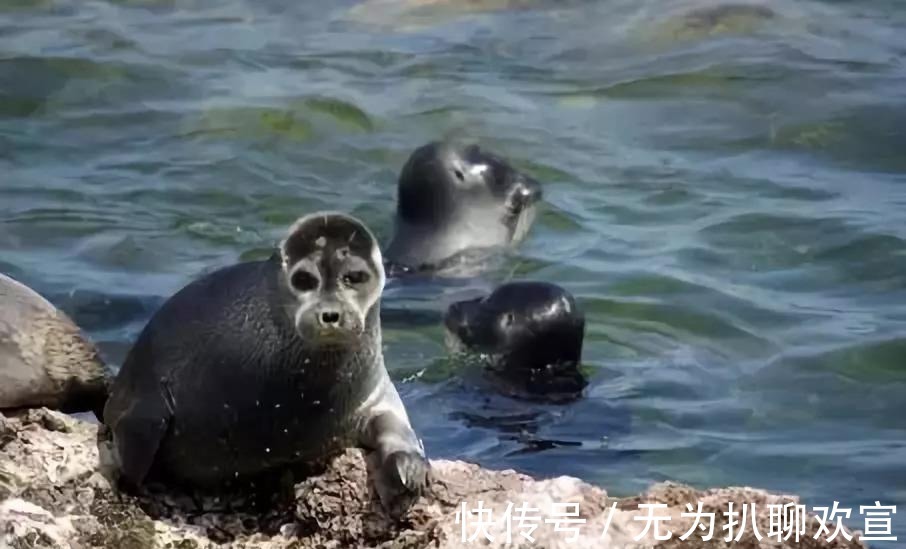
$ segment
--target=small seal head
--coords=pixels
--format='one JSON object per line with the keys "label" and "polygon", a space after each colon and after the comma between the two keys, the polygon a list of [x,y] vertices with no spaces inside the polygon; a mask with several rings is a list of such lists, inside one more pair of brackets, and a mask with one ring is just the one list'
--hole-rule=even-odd
{"label": "small seal head", "polygon": [[398,182],[395,232],[387,248],[387,258],[393,273],[410,271],[439,270],[455,256],[471,249],[497,247],[519,242],[525,237],[534,219],[536,205],[542,197],[541,184],[511,166],[506,160],[473,144],[461,145],[452,143],[432,142],[416,149],[403,167]]}
{"label": "small seal head", "polygon": [[293,321],[300,337],[314,345],[341,345],[360,338],[366,327],[368,313],[379,299],[385,280],[381,256],[374,237],[363,224],[345,215],[332,212],[323,212],[302,218],[294,224],[280,246],[283,279],[293,304]]}
{"label": "small seal head", "polygon": [[452,303],[445,316],[445,325],[452,340],[452,346],[480,354],[486,359],[488,370],[495,379],[503,383],[504,390],[514,396],[552,400],[568,400],[578,397],[588,383],[579,370],[584,334],[584,317],[571,294],[559,286],[545,282],[521,281],[501,285],[486,297]]}

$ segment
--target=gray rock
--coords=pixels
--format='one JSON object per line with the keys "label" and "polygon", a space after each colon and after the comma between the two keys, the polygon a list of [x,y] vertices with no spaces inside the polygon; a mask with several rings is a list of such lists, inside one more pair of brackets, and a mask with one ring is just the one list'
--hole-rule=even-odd
{"label": "gray rock", "polygon": [[[542,522],[532,534],[534,543],[522,537],[518,522],[512,520],[512,547],[682,547],[725,546],[721,525],[728,502],[757,504],[756,521],[763,534],[768,531],[767,504],[797,502],[795,496],[770,494],[753,488],[727,488],[702,491],[678,484],[659,484],[637,498],[613,499],[602,489],[568,476],[538,480],[511,470],[493,471],[460,461],[432,460],[430,493],[397,522],[385,516],[369,481],[369,456],[352,449],[335,458],[323,472],[294,485],[286,502],[257,513],[225,510],[238,502],[218,500],[197,501],[174,494],[135,497],[116,492],[112,487],[104,433],[97,426],[51,410],[35,410],[17,416],[0,417],[0,495],[0,547],[117,548],[165,548],[180,549],[222,547],[293,548],[379,547],[387,549],[424,548],[504,547],[507,503],[537,508]],[[779,543],[744,535],[735,547],[865,547],[859,541],[812,539],[820,524],[810,514],[803,541]],[[462,541],[462,523],[456,520],[463,501],[473,511],[479,501],[493,513],[487,531],[495,542]],[[718,514],[713,541],[704,544],[696,535],[682,542],[676,538],[693,526],[692,518],[682,517],[687,502]],[[676,533],[669,541],[654,540],[652,530],[642,537],[645,522],[637,520],[639,505],[650,501],[668,505],[657,514],[670,515],[669,529]],[[542,519],[553,517],[557,504],[575,503],[584,522],[575,541]],[[467,523],[467,537],[474,532],[476,514]]]}
{"label": "gray rock", "polygon": [[0,409],[28,408],[45,406],[70,412],[90,411],[99,412],[106,397],[107,383],[105,368],[93,343],[89,341],[68,316],[30,288],[0,273]]}

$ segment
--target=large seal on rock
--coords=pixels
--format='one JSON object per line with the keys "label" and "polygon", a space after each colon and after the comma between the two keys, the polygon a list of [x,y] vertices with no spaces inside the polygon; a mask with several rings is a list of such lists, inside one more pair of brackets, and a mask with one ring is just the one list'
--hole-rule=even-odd
{"label": "large seal on rock", "polygon": [[578,397],[588,383],[579,369],[583,344],[585,320],[572,295],[560,286],[544,282],[520,281],[501,285],[488,296],[454,303],[448,308],[444,320],[448,335],[448,341],[452,349],[469,351],[483,356],[496,385],[512,396],[559,401]]}
{"label": "large seal on rock", "polygon": [[105,369],[96,349],[69,317],[29,287],[0,273],[0,409],[28,408],[46,406],[70,413],[88,411],[94,411],[99,417],[106,398]]}
{"label": "large seal on rock", "polygon": [[385,278],[379,246],[369,229],[359,220],[337,212],[320,212],[298,219],[271,258],[222,268],[189,284],[164,303],[141,333],[114,382],[103,418],[113,434],[114,457],[126,486],[136,487],[148,480],[207,488],[289,468],[293,465],[320,462],[347,447],[358,446],[377,451],[380,463],[376,489],[391,515],[398,515],[418,497],[426,482],[427,465],[422,445],[410,425],[408,416],[383,364],[379,304]]}
{"label": "large seal on rock", "polygon": [[415,150],[404,166],[398,179],[397,202],[394,232],[386,251],[389,275],[423,271],[443,271],[455,267],[477,251],[493,249],[522,241],[533,222],[536,204],[543,196],[539,183],[510,165],[506,160],[473,144],[461,145],[450,142],[432,142]]}

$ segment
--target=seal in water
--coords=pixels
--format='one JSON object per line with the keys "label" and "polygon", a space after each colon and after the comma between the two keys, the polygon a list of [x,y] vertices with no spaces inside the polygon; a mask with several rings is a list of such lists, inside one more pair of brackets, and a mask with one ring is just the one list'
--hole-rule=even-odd
{"label": "seal in water", "polygon": [[520,242],[526,235],[534,219],[536,203],[543,197],[541,187],[538,182],[515,169],[505,160],[472,144],[462,146],[451,143],[432,142],[416,149],[403,167],[398,182],[394,233],[386,250],[388,275],[392,276],[410,272],[446,270],[465,261],[469,251],[492,249]]}
{"label": "seal in water", "polygon": [[585,320],[572,295],[560,286],[544,282],[522,281],[500,285],[489,296],[453,303],[448,309],[444,319],[451,347],[481,354],[486,359],[487,369],[509,395],[550,400],[570,400],[579,396],[588,383],[579,370],[582,350]]}
{"label": "seal in water", "polygon": [[99,418],[106,398],[107,385],[104,365],[94,344],[86,337],[69,317],[32,289],[0,273],[0,408],[7,409],[39,407],[45,406],[69,413],[93,411]]}
{"label": "seal in water", "polygon": [[380,464],[376,488],[386,509],[395,517],[409,507],[424,489],[428,466],[422,445],[410,425],[407,413],[384,367],[378,306],[385,279],[380,250],[374,236],[362,222],[339,212],[318,212],[297,220],[270,259],[242,263],[217,270],[187,285],[162,305],[142,331],[115,380],[103,416],[113,434],[114,458],[126,489],[154,480],[204,489],[285,470],[294,465],[316,464],[347,447],[358,446],[377,451]]}

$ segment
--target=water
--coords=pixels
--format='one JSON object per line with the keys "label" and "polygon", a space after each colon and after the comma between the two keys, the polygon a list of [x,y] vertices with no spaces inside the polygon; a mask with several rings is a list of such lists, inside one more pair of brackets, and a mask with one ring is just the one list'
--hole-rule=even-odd
{"label": "water", "polygon": [[[853,509],[852,526],[861,527],[860,504],[906,504],[906,73],[906,9],[901,2],[759,2],[760,8],[723,8],[716,2],[651,0],[466,2],[414,7],[399,0],[371,0],[371,4],[274,1],[18,1],[0,6],[0,268],[39,290],[77,318],[116,367],[152,310],[191,278],[239,259],[261,257],[297,216],[321,207],[346,210],[365,219],[385,241],[389,235],[396,172],[414,147],[442,135],[470,137],[507,156],[545,184],[546,204],[524,246],[481,280],[387,292],[386,357],[430,454],[545,475],[575,474],[623,496],[666,478],[700,485],[750,485],[802,495],[809,506],[838,502]],[[584,359],[592,380],[585,400],[568,406],[540,406],[504,399],[447,370],[438,316],[452,296],[510,278],[554,280],[575,293],[589,317]],[[902,508],[892,522],[902,544],[906,530]]]}

